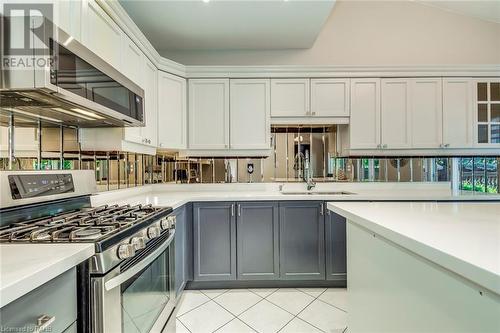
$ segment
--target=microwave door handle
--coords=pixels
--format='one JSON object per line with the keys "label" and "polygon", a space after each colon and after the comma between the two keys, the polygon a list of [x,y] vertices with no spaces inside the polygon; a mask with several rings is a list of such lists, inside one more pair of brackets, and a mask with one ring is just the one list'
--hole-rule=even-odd
{"label": "microwave door handle", "polygon": [[120,285],[128,280],[145,268],[149,265],[161,255],[172,242],[174,240],[175,232],[173,228],[172,233],[164,243],[135,265],[130,268],[124,272],[114,277],[109,280],[104,284],[106,291],[109,291]]}

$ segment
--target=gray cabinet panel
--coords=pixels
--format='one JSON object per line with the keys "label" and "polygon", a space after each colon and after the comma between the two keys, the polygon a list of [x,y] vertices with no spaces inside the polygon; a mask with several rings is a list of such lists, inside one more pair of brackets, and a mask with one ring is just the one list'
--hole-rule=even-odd
{"label": "gray cabinet panel", "polygon": [[346,274],[347,270],[346,263],[346,219],[343,217],[333,212],[328,211],[325,223],[326,256],[326,276],[327,280],[346,280]]}
{"label": "gray cabinet panel", "polygon": [[64,273],[0,309],[1,326],[3,330],[7,331],[26,332],[34,332],[37,323],[37,319],[43,315],[56,318],[46,331],[57,333],[61,333],[77,320],[76,268],[73,268]]}
{"label": "gray cabinet panel", "polygon": [[280,278],[288,280],[318,280],[325,279],[324,225],[324,205],[322,202],[309,201],[305,202],[284,202],[280,203]]}
{"label": "gray cabinet panel", "polygon": [[176,217],[175,236],[175,285],[176,295],[179,296],[183,289],[185,285],[187,278],[186,269],[187,271],[186,262],[186,255],[187,257],[186,248],[187,235],[186,232],[186,211],[185,206],[175,209],[173,213]]}
{"label": "gray cabinet panel", "polygon": [[246,202],[237,204],[237,274],[239,280],[266,280],[279,278],[279,217],[278,204],[273,202]]}
{"label": "gray cabinet panel", "polygon": [[194,281],[231,280],[236,280],[236,230],[235,207],[234,203],[222,202],[224,203],[211,202],[213,203],[195,203],[193,206],[193,225],[194,247]]}
{"label": "gray cabinet panel", "polygon": [[186,236],[185,241],[186,239],[185,246],[185,275],[186,281],[193,281],[193,207],[191,203],[190,203],[185,206],[185,214]]}

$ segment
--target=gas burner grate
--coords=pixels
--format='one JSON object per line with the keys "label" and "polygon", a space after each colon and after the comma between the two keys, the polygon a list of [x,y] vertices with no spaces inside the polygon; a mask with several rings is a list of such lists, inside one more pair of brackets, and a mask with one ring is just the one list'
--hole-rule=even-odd
{"label": "gas burner grate", "polygon": [[105,205],[94,208],[85,208],[76,212],[66,213],[46,218],[16,223],[10,225],[6,227],[0,228],[0,242],[92,242],[106,238],[110,235],[139,223],[149,217],[163,209],[161,208],[155,208],[150,205]]}

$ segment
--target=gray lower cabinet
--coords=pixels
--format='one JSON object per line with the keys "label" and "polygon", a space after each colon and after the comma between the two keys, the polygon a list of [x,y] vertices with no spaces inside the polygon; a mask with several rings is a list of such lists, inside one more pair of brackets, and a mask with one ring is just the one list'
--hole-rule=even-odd
{"label": "gray lower cabinet", "polygon": [[280,234],[280,278],[286,280],[325,280],[325,274],[324,218],[325,206],[323,202],[311,201],[295,202],[282,202],[279,204],[280,210],[279,214]]}
{"label": "gray lower cabinet", "polygon": [[2,331],[9,332],[36,332],[38,319],[44,317],[52,321],[43,332],[47,332],[60,333],[71,327],[77,319],[77,311],[76,268],[73,268],[46,283],[0,309],[1,327]]}
{"label": "gray lower cabinet", "polygon": [[237,276],[238,280],[272,280],[279,279],[279,216],[278,203],[262,201],[260,202],[243,202],[237,203]]}
{"label": "gray lower cabinet", "polygon": [[184,288],[187,281],[187,268],[188,262],[187,243],[187,226],[186,209],[184,205],[182,207],[175,209],[172,215],[176,215],[175,236],[175,286],[176,296],[180,296],[180,294]]}
{"label": "gray lower cabinet", "polygon": [[346,264],[346,219],[343,217],[335,213],[328,210],[325,221],[326,260],[326,280],[346,280],[347,265]]}
{"label": "gray lower cabinet", "polygon": [[197,203],[193,204],[193,211],[194,275],[194,281],[215,281],[236,280],[236,223],[235,204],[231,202],[208,202],[206,203]]}

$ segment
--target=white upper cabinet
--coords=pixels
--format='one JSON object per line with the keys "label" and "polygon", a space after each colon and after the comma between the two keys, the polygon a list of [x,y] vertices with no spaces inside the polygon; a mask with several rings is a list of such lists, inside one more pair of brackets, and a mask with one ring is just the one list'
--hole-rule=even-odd
{"label": "white upper cabinet", "polygon": [[63,30],[77,40],[81,42],[82,33],[81,35],[82,27],[82,14],[83,0],[73,0],[69,1],[56,1],[55,4],[59,10],[57,12],[59,16],[57,21],[57,25]]}
{"label": "white upper cabinet", "polygon": [[160,71],[158,73],[158,122],[157,126],[158,130],[158,147],[164,149],[186,149],[187,128],[186,95],[186,79],[164,72]]}
{"label": "white upper cabinet", "polygon": [[443,83],[443,143],[445,147],[454,148],[468,148],[472,147],[473,141],[473,116],[472,112],[473,106],[473,102],[472,91],[473,87],[471,79],[467,78],[444,78]]}
{"label": "white upper cabinet", "polygon": [[444,147],[442,137],[442,133],[443,125],[442,120],[443,116],[442,111],[442,82],[441,78],[424,78],[420,79],[413,79],[411,89],[411,120],[412,148],[439,148]]}
{"label": "white upper cabinet", "polygon": [[473,96],[474,105],[473,109],[474,119],[473,123],[474,133],[474,147],[493,148],[500,148],[500,78],[485,78],[474,80]]}
{"label": "white upper cabinet", "polygon": [[266,79],[230,79],[230,149],[269,149],[271,132],[270,125],[270,81]]}
{"label": "white upper cabinet", "polygon": [[[121,66],[123,74],[135,83],[143,88],[145,93],[144,102],[144,118],[145,126],[148,127],[148,123],[151,123],[150,117],[156,121],[156,116],[153,117],[153,111],[156,115],[156,105],[152,103],[151,98],[156,98],[156,96],[152,96],[150,91],[146,89],[145,85],[151,86],[151,78],[146,76],[148,73],[148,66],[146,68],[145,57],[141,51],[126,34],[122,34],[122,53]],[[154,136],[150,135],[144,136],[145,132],[143,127],[131,127],[125,128],[124,135],[124,140],[141,144],[149,144],[156,141],[156,130]]]}
{"label": "white upper cabinet", "polygon": [[407,79],[381,79],[381,142],[382,148],[389,149],[411,148],[411,131],[409,118],[410,116],[410,87],[411,81]]}
{"label": "white upper cabinet", "polygon": [[83,44],[95,53],[117,69],[120,69],[122,58],[121,54],[122,50],[122,31],[119,27],[94,0],[86,0],[83,13],[83,23],[82,36]]}
{"label": "white upper cabinet", "polygon": [[145,72],[144,74],[145,66],[145,56],[136,44],[124,33],[122,36],[122,48],[121,57],[122,55],[121,63],[122,73],[139,86],[144,88],[143,83]]}
{"label": "white upper cabinet", "polygon": [[310,79],[311,91],[311,115],[318,117],[349,117],[349,97],[350,83],[349,79]]}
{"label": "white upper cabinet", "polygon": [[380,145],[380,79],[351,79],[351,87],[350,110],[351,112],[349,130],[350,136],[349,140],[351,149],[377,149]]}
{"label": "white upper cabinet", "polygon": [[271,79],[271,117],[302,117],[310,115],[310,79]]}
{"label": "white upper cabinet", "polygon": [[193,79],[189,81],[189,101],[188,105],[189,109],[189,149],[229,149],[229,79]]}
{"label": "white upper cabinet", "polygon": [[158,100],[157,96],[158,90],[158,78],[156,66],[150,61],[147,59],[143,63],[142,70],[144,74],[143,81],[143,85],[145,93],[144,110],[144,116],[145,126],[140,128],[141,131],[142,143],[155,147],[157,146],[158,114]]}

